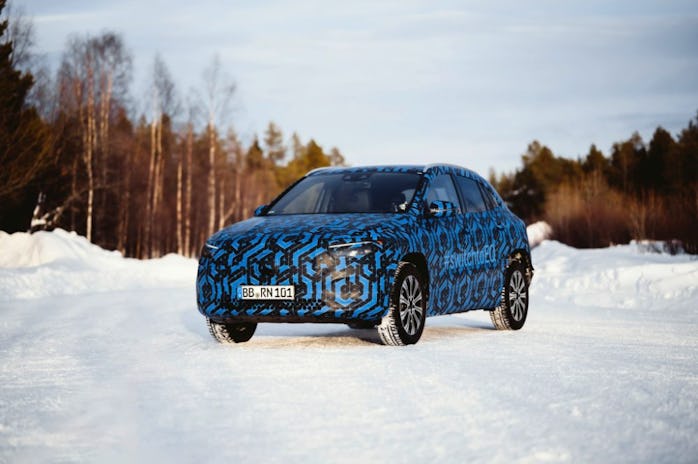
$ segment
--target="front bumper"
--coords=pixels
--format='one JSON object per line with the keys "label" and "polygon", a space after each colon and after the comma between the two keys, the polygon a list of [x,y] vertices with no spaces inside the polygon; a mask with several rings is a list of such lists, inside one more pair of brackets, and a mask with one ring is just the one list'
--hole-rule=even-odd
{"label": "front bumper", "polygon": [[[219,322],[245,321],[256,322],[314,322],[343,323],[355,321],[375,322],[381,319],[388,309],[388,298],[385,256],[380,250],[357,256],[333,253],[318,244],[289,246],[274,240],[261,237],[259,243],[226,243],[214,248],[204,248],[199,263],[197,282],[197,302],[199,311],[205,316]],[[294,285],[296,296],[295,300],[243,300],[238,297],[239,285]]]}

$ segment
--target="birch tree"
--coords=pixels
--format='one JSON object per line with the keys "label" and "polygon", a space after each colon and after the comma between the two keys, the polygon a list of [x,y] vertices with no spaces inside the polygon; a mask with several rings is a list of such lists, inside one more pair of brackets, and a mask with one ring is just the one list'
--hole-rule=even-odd
{"label": "birch tree", "polygon": [[216,158],[218,126],[227,115],[236,87],[233,81],[222,69],[220,58],[216,55],[203,73],[204,87],[203,104],[207,118],[206,128],[208,139],[208,162],[209,168],[207,186],[208,234],[215,232],[218,206],[216,202]]}
{"label": "birch tree", "polygon": [[[63,56],[60,73],[63,107],[76,115],[79,122],[83,161],[87,177],[86,237],[92,241],[93,233],[95,190],[99,179],[99,188],[106,188],[108,181],[109,130],[112,104],[118,89],[119,98],[124,98],[127,91],[131,73],[131,59],[121,39],[117,34],[107,32],[95,38],[74,36],[69,40],[67,50]],[[96,169],[98,177],[94,176]]]}
{"label": "birch tree", "polygon": [[150,94],[151,112],[150,135],[150,154],[147,187],[147,200],[145,224],[146,246],[148,256],[159,255],[161,251],[161,236],[158,219],[160,215],[160,208],[163,200],[164,184],[164,174],[166,158],[163,148],[163,128],[165,117],[174,114],[177,105],[174,84],[172,78],[166,65],[160,56],[156,55],[153,63]]}

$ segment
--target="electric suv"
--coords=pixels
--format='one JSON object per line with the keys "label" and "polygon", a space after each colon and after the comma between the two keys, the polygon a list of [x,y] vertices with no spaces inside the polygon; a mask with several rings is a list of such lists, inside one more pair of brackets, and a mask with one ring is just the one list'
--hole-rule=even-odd
{"label": "electric suv", "polygon": [[197,303],[213,337],[220,342],[237,343],[250,340],[259,322],[344,323],[354,328],[376,328],[384,345],[416,344],[423,332],[426,317],[480,309],[487,310],[496,329],[517,330],[524,325],[528,310],[528,289],[533,273],[525,224],[509,210],[492,186],[472,170],[450,165],[340,167],[312,170],[271,202],[256,209],[254,217],[229,226],[212,235],[202,247],[197,279]]}

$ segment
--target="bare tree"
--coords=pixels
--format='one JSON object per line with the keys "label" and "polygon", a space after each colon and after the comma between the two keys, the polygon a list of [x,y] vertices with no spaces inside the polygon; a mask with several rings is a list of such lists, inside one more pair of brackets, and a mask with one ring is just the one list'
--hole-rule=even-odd
{"label": "bare tree", "polygon": [[174,83],[166,65],[160,56],[156,54],[153,64],[152,77],[150,93],[151,113],[150,136],[150,157],[147,187],[147,200],[145,224],[145,234],[147,253],[150,257],[160,253],[162,235],[158,229],[159,224],[158,219],[163,198],[164,188],[164,173],[166,161],[166,155],[163,150],[163,128],[165,117],[175,114],[177,104]]}
{"label": "bare tree", "polygon": [[215,230],[217,205],[216,200],[216,166],[217,128],[221,121],[227,114],[231,101],[236,89],[234,82],[222,69],[219,57],[216,54],[203,74],[205,92],[203,98],[203,104],[206,112],[207,120],[208,150],[209,156],[208,191],[208,235],[212,234]]}
{"label": "bare tree", "polygon": [[[87,195],[86,236],[91,241],[93,237],[94,207],[95,189],[99,180],[99,187],[106,188],[108,181],[109,130],[112,106],[115,95],[125,99],[131,74],[131,59],[119,35],[106,32],[95,38],[74,36],[69,40],[67,50],[64,54],[59,75],[62,102],[61,107],[77,114],[80,126],[82,145],[82,158],[85,165],[88,186]],[[99,179],[95,179],[95,169],[99,175]]]}
{"label": "bare tree", "polygon": [[194,134],[193,131],[193,125],[191,121],[187,124],[186,135],[185,158],[186,175],[184,208],[185,210],[184,233],[185,254],[190,257],[193,253],[193,249],[191,240],[192,234],[192,176],[193,141]]}
{"label": "bare tree", "polygon": [[8,28],[6,32],[6,37],[8,42],[12,42],[13,46],[12,52],[10,56],[10,62],[12,67],[26,71],[30,71],[36,56],[34,52],[36,42],[34,26],[32,19],[26,14],[26,10],[21,6],[16,8],[13,2],[6,6],[1,16],[0,20],[4,19],[8,19]]}

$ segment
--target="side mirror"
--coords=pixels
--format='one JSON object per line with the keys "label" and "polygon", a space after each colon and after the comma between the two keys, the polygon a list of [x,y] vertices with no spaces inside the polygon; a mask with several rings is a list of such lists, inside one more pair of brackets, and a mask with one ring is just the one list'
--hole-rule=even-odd
{"label": "side mirror", "polygon": [[265,204],[258,206],[254,211],[254,213],[253,213],[255,217],[262,216],[266,211],[267,205],[263,205]]}
{"label": "side mirror", "polygon": [[458,212],[458,208],[452,202],[446,201],[435,200],[429,205],[428,216],[431,217],[447,217],[454,216]]}

